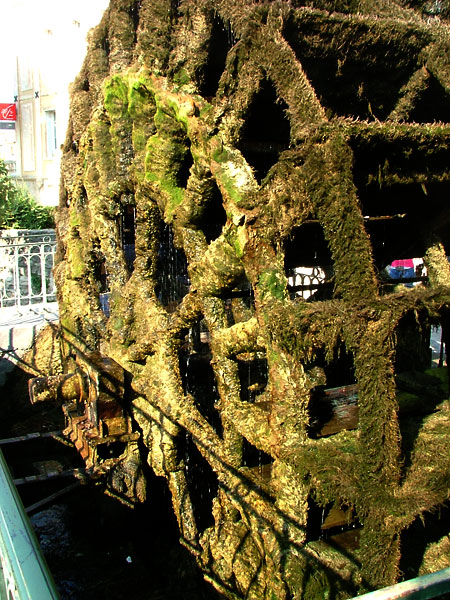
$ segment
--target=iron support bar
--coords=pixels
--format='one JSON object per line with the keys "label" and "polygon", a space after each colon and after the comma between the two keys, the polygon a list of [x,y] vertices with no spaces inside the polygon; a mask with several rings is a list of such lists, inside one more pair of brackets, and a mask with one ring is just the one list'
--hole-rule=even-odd
{"label": "iron support bar", "polygon": [[67,477],[74,477],[83,479],[86,475],[86,471],[83,469],[69,469],[71,470],[59,471],[51,471],[46,473],[35,475],[28,476],[21,478],[17,478],[12,481],[16,486],[30,483],[34,483],[38,482],[47,481],[51,479],[57,479]]}
{"label": "iron support bar", "polygon": [[75,489],[81,485],[81,481],[77,481],[50,495],[44,498],[25,508],[26,513],[30,514],[35,511],[52,502],[58,498],[62,496]]}
{"label": "iron support bar", "polygon": [[62,435],[62,431],[52,431],[50,432],[35,432],[12,438],[8,438],[0,439],[0,446],[3,445],[20,442],[51,437],[55,439],[59,440]]}

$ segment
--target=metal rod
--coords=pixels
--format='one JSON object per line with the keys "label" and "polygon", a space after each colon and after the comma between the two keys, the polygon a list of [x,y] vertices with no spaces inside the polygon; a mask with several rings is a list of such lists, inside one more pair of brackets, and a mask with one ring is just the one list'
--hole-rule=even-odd
{"label": "metal rod", "polygon": [[405,598],[408,600],[432,600],[450,592],[450,567],[440,571],[403,582],[356,597],[352,600],[393,600]]}
{"label": "metal rod", "polygon": [[444,344],[443,331],[441,327],[440,351],[439,360],[438,366],[441,367],[443,366],[444,346]]}
{"label": "metal rod", "polygon": [[63,431],[53,431],[49,432],[36,432],[30,433],[12,438],[8,438],[0,439],[0,446],[3,445],[20,442],[43,438],[52,437],[57,439],[62,435]]}
{"label": "metal rod", "polygon": [[30,514],[35,511],[52,502],[56,499],[78,487],[81,483],[80,481],[76,481],[60,490],[25,508],[26,513]]}
{"label": "metal rod", "polygon": [[54,471],[42,474],[28,476],[21,478],[17,478],[12,481],[16,486],[21,485],[51,480],[60,478],[69,477],[83,477],[87,472],[83,469],[71,469],[63,471]]}

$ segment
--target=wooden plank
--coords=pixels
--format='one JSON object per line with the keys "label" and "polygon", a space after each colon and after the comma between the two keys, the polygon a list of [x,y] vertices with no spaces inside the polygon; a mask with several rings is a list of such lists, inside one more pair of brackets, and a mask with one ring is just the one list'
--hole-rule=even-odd
{"label": "wooden plank", "polygon": [[323,437],[337,433],[343,430],[348,430],[355,429],[358,425],[358,384],[352,384],[334,388],[324,389],[317,392],[312,396],[310,406],[310,412],[311,418],[310,427],[311,435],[318,438]]}
{"label": "wooden plank", "polygon": [[351,523],[352,519],[352,510],[348,508],[344,509],[337,506],[333,506],[328,513],[321,527],[322,530],[326,530],[333,529],[337,527],[346,527]]}

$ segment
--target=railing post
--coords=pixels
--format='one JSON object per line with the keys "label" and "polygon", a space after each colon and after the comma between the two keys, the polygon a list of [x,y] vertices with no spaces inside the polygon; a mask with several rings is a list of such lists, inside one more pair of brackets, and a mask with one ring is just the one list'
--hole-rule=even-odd
{"label": "railing post", "polygon": [[46,276],[45,243],[45,239],[44,242],[40,247],[40,259],[41,281],[41,285],[42,303],[47,305],[47,295]]}
{"label": "railing post", "polygon": [[32,247],[27,247],[26,250],[25,263],[26,267],[27,283],[26,297],[28,298],[28,305],[31,305],[32,301],[33,292],[32,285],[32,259],[31,261],[32,253]]}
{"label": "railing post", "polygon": [[19,254],[19,247],[15,245],[13,249],[14,257],[14,296],[17,300],[16,304],[19,309],[21,305],[20,280]]}

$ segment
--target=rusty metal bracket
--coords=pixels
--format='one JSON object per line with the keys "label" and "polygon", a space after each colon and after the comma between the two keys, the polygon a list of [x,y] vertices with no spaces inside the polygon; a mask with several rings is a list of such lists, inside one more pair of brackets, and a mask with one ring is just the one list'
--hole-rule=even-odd
{"label": "rusty metal bracket", "polygon": [[62,405],[66,425],[62,434],[73,443],[83,459],[92,477],[99,477],[125,458],[129,443],[135,443],[140,434],[132,431],[131,420],[124,409],[123,402],[125,387],[124,371],[118,364],[96,352],[87,354],[77,353],[76,359],[75,372],[54,376],[33,378],[29,383],[30,401],[34,404],[40,402],[50,402]]}

